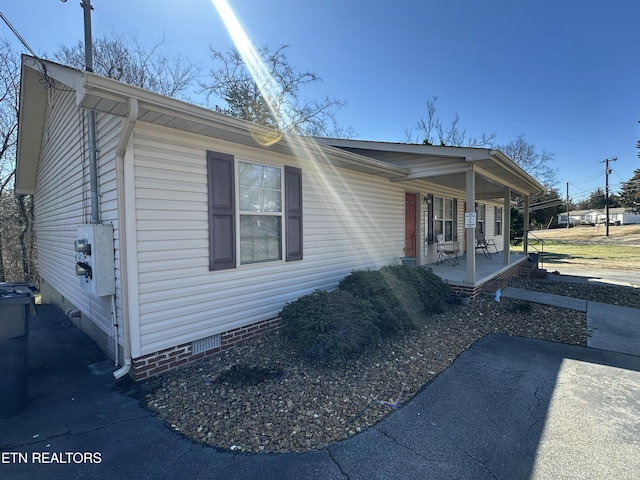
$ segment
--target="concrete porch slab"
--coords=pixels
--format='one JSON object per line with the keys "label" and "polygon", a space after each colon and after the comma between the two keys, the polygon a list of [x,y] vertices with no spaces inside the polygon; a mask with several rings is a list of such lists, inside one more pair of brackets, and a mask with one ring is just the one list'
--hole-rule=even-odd
{"label": "concrete porch slab", "polygon": [[503,263],[503,253],[499,252],[498,254],[492,253],[491,259],[480,254],[475,254],[475,280],[471,283],[466,281],[466,273],[468,256],[465,254],[458,256],[459,265],[452,265],[448,263],[439,264],[431,263],[424,265],[430,268],[437,275],[451,285],[470,287],[475,287],[483,285],[501,274],[526,260],[525,256],[518,254],[511,254],[509,264]]}

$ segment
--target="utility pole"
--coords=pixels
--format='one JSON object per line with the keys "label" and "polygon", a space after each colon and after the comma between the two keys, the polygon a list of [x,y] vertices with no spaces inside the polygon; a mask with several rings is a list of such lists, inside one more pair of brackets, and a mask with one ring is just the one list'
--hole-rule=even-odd
{"label": "utility pole", "polygon": [[615,157],[611,159],[605,159],[599,163],[605,163],[605,204],[606,216],[605,223],[606,225],[605,236],[609,237],[609,175],[611,171],[609,167],[609,162],[613,162],[618,159]]}
{"label": "utility pole", "polygon": [[566,228],[568,229],[570,227],[569,222],[570,224],[569,207],[569,184],[567,181],[566,186],[566,202],[567,220],[567,224]]}

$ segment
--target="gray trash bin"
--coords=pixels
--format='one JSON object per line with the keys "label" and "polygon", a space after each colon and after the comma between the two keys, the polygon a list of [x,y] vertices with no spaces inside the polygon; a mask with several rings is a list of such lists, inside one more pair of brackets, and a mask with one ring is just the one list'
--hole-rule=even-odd
{"label": "gray trash bin", "polygon": [[19,412],[27,405],[28,397],[28,348],[29,318],[34,307],[32,292],[30,286],[26,284],[0,283],[0,418],[6,418]]}

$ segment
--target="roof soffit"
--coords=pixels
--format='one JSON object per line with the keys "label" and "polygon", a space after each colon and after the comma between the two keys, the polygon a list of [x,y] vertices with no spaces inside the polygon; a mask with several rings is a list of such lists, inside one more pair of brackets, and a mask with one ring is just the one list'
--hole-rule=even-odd
{"label": "roof soffit", "polygon": [[[84,72],[44,60],[48,77],[54,81],[60,83],[60,87],[75,91],[76,103],[78,107],[123,117],[129,114],[129,98],[137,98],[139,106],[138,120],[165,127],[297,157],[305,156],[319,162],[388,178],[408,174],[408,169],[329,146],[320,144],[311,138],[276,133],[271,129],[257,125],[195,105],[90,73]],[[23,56],[23,78],[29,81],[22,90],[21,106],[23,111],[20,120],[23,124],[19,131],[22,139],[42,138],[47,99],[47,89],[42,83],[42,66],[33,57]],[[40,142],[19,141],[22,161],[18,166],[24,183],[24,193],[33,191],[40,152]],[[34,105],[32,109],[23,108],[30,103]]]}
{"label": "roof soffit", "polygon": [[465,189],[464,173],[472,169],[477,173],[477,188],[486,182],[486,195],[508,187],[515,192],[528,195],[544,191],[544,187],[499,150],[463,147],[448,147],[334,139],[319,139],[319,141],[411,169],[411,173],[404,178],[400,177],[394,179],[395,181],[429,179],[460,190]]}

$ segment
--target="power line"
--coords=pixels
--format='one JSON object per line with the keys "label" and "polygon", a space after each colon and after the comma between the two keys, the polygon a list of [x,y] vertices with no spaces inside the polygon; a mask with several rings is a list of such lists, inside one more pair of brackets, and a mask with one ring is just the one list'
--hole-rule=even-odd
{"label": "power line", "polygon": [[2,12],[0,10],[0,16],[2,19],[14,34],[31,54],[31,55],[39,60],[41,60],[39,58],[16,29],[13,26]]}
{"label": "power line", "polygon": [[40,58],[28,44],[24,38],[20,34],[15,27],[11,24],[6,16],[0,11],[0,17],[19,40],[28,51],[35,60],[40,63],[42,69],[41,73],[43,77],[45,82],[50,88],[55,86],[55,82],[48,76],[45,62]]}

